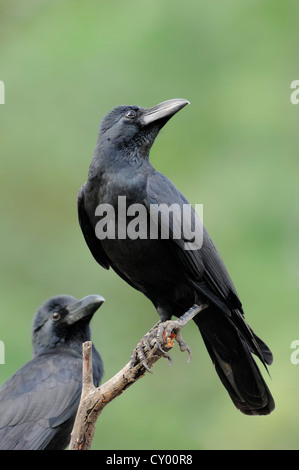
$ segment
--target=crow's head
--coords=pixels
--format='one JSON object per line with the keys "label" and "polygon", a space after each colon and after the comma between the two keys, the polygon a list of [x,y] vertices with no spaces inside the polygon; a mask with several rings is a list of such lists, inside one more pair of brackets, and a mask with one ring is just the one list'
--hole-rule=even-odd
{"label": "crow's head", "polygon": [[101,123],[98,143],[101,147],[107,145],[116,149],[128,150],[130,151],[138,149],[142,153],[148,153],[156,137],[160,130],[172,116],[189,103],[189,101],[182,99],[173,99],[163,102],[151,108],[144,108],[137,106],[118,106],[108,113]]}
{"label": "crow's head", "polygon": [[90,295],[79,300],[71,296],[65,295],[50,298],[39,307],[35,315],[33,322],[32,334],[34,355],[39,354],[48,350],[64,344],[68,346],[76,345],[81,348],[82,342],[90,340],[90,332],[89,323],[93,315],[102,304],[104,302],[104,298],[98,295]]}

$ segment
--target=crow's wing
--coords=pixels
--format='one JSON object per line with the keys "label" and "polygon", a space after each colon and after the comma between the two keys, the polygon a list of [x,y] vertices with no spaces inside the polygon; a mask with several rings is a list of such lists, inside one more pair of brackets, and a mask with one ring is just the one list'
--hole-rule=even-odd
{"label": "crow's wing", "polygon": [[84,190],[85,184],[80,189],[78,194],[77,203],[79,223],[84,237],[87,244],[93,256],[98,263],[105,269],[109,269],[110,265],[110,262],[102,246],[100,239],[97,238],[95,234],[95,228],[92,224],[86,211],[85,205],[85,201]]}
{"label": "crow's wing", "polygon": [[[167,205],[175,204],[182,209],[173,212],[174,216],[171,220],[167,218],[166,223],[169,221],[169,225],[171,244],[182,264],[183,268],[190,280],[198,286],[200,290],[203,290],[206,296],[216,303],[221,302],[221,306],[228,314],[231,308],[241,308],[241,303],[238,298],[236,290],[220,255],[195,211],[187,200],[180,192],[163,174],[156,172],[154,175],[148,178],[147,191],[147,197],[144,202],[148,209],[152,213],[164,204]],[[197,221],[197,227],[202,230],[201,245],[198,249],[190,249],[190,239],[185,236],[193,232],[195,220]],[[189,206],[190,212],[185,212],[190,217],[182,218],[183,205]],[[161,223],[163,223],[163,208],[161,212]],[[191,226],[186,227],[187,224]]]}
{"label": "crow's wing", "polygon": [[80,399],[82,360],[70,355],[51,354],[40,355],[27,363],[3,384],[0,390],[0,449],[40,450],[45,449],[58,432],[59,427],[75,416]]}
{"label": "crow's wing", "polygon": [[95,232],[95,227],[93,227],[88,214],[85,207],[84,184],[79,191],[77,200],[78,210],[79,223],[87,245],[89,248],[91,253],[96,261],[104,268],[108,270],[110,267],[124,280],[135,289],[137,288],[128,277],[117,268],[108,257],[103,247],[100,239],[96,237]]}

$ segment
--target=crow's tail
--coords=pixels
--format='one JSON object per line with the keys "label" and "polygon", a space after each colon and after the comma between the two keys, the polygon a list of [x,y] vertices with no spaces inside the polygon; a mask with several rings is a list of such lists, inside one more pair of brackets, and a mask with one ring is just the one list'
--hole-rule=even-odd
{"label": "crow's tail", "polygon": [[200,331],[208,351],[215,366],[217,372],[222,382],[236,407],[245,414],[250,415],[265,415],[271,413],[275,406],[273,398],[267,386],[255,361],[252,356],[252,352],[259,356],[263,363],[271,364],[272,360],[272,356],[271,352],[264,342],[257,337],[246,325],[248,334],[244,334],[233,322],[230,318],[216,307],[212,306],[197,315],[194,320]]}

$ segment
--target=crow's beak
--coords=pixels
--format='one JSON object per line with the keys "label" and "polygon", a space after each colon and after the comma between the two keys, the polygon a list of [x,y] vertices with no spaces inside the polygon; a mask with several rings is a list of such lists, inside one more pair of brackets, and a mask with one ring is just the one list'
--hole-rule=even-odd
{"label": "crow's beak", "polygon": [[142,124],[147,125],[161,119],[166,121],[169,119],[180,110],[185,106],[191,103],[187,100],[183,99],[170,99],[172,100],[165,101],[151,108],[145,109],[141,119]]}
{"label": "crow's beak", "polygon": [[75,323],[86,317],[92,317],[94,313],[95,313],[105,300],[102,296],[96,295],[90,295],[81,299],[77,302],[66,307],[67,314],[65,318],[66,324],[70,325]]}

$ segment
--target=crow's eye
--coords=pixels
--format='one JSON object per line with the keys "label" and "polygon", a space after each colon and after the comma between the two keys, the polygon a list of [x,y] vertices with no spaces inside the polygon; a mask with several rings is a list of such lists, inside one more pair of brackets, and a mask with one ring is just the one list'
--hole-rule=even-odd
{"label": "crow's eye", "polygon": [[131,118],[131,119],[135,117],[136,116],[136,112],[135,111],[131,109],[132,110],[128,110],[125,115],[127,118]]}
{"label": "crow's eye", "polygon": [[58,321],[60,318],[60,314],[58,312],[54,312],[52,315],[52,319],[55,321]]}

